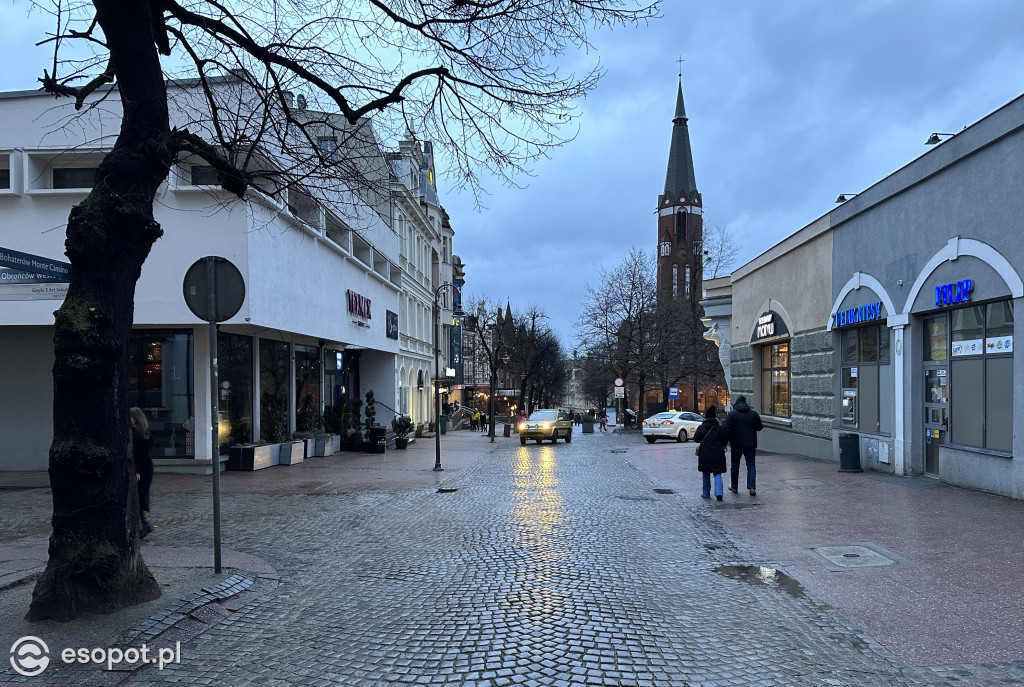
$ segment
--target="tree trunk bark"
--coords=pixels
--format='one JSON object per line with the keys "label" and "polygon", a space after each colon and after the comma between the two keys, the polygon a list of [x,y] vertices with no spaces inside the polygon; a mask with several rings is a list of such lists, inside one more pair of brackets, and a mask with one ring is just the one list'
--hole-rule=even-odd
{"label": "tree trunk bark", "polygon": [[157,187],[166,179],[176,154],[171,145],[166,90],[152,35],[149,3],[132,0],[96,0],[97,15],[110,49],[124,113],[118,139],[99,167],[92,192],[71,211],[67,230],[66,251],[72,266],[68,295],[55,316],[53,438],[49,454],[49,472],[54,506],[47,567],[36,583],[27,619],[70,620],[85,612],[106,612],[159,597],[160,588],[140,556],[139,515],[128,411],[128,344],[132,326],[135,286],[148,253],[162,233],[152,214]]}

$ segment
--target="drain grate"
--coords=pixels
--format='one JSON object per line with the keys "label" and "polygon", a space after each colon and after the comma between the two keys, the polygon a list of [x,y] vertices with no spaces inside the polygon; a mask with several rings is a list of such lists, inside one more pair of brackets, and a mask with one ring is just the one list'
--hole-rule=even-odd
{"label": "drain grate", "polygon": [[858,542],[848,544],[799,548],[802,552],[815,558],[828,569],[837,572],[910,566],[909,561],[870,542]]}
{"label": "drain grate", "polygon": [[655,488],[653,491],[658,494],[676,494],[675,490],[668,488]]}
{"label": "drain grate", "polygon": [[800,488],[805,488],[823,486],[826,482],[812,478],[801,478],[799,479],[783,480],[783,483],[789,486]]}
{"label": "drain grate", "polygon": [[655,501],[654,497],[648,496],[619,495],[615,497],[622,500],[633,501]]}

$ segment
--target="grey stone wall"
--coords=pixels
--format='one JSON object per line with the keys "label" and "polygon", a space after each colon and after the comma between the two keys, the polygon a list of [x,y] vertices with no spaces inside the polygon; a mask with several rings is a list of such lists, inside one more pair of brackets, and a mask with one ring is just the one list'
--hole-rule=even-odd
{"label": "grey stone wall", "polygon": [[733,345],[730,351],[731,364],[730,362],[731,394],[733,399],[741,395],[746,395],[752,402],[754,398],[753,391],[753,371],[752,348],[748,343],[740,346]]}
{"label": "grey stone wall", "polygon": [[793,413],[793,431],[819,438],[831,440],[831,432],[834,422],[834,380],[836,374],[831,332],[820,330],[794,336],[791,341],[792,358],[791,363],[791,374]]}

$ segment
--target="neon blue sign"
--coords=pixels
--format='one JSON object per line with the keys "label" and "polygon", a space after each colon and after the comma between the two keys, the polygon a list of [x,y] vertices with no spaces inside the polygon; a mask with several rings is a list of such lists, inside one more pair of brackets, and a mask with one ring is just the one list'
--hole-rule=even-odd
{"label": "neon blue sign", "polygon": [[859,307],[838,311],[833,314],[833,327],[838,327],[845,326],[873,321],[881,318],[881,302],[876,302],[863,305]]}
{"label": "neon blue sign", "polygon": [[966,302],[969,300],[969,295],[973,288],[973,281],[969,279],[965,279],[954,283],[935,287],[935,303],[936,307]]}

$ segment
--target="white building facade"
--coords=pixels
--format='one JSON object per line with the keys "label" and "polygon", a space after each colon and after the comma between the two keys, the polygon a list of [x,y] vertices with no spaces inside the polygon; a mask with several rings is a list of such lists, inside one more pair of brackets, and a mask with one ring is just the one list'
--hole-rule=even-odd
{"label": "white building facade", "polygon": [[[429,390],[430,312],[434,284],[444,279],[443,256],[450,258],[452,233],[437,202],[408,204],[406,196],[420,195],[419,169],[410,172],[412,195],[394,186],[386,202],[352,208],[356,193],[336,203],[330,194],[296,187],[277,200],[252,187],[242,201],[220,189],[201,160],[182,157],[159,190],[154,212],[165,233],[153,247],[137,284],[131,349],[129,403],[143,408],[150,420],[157,469],[210,470],[213,450],[209,326],[190,312],[183,297],[183,278],[191,265],[207,255],[225,258],[241,272],[246,294],[238,313],[218,326],[220,448],[295,432],[298,413],[305,403],[321,412],[374,392],[378,423],[387,426],[395,411],[428,414],[429,399],[410,392],[421,370]],[[64,232],[70,208],[88,194],[95,170],[119,130],[119,107],[97,108],[70,127],[74,104],[29,91],[0,93],[0,212],[6,228],[0,239],[0,378],[5,392],[0,399],[0,434],[6,448],[0,470],[41,470],[47,468],[52,431],[53,316],[67,285],[33,272],[30,264],[61,267],[64,258]],[[176,92],[188,86],[169,86],[173,120]],[[382,151],[379,164],[389,167]],[[117,99],[115,89],[104,97]]]}

